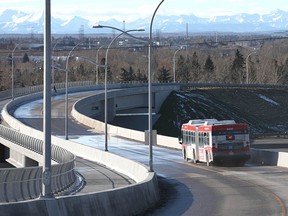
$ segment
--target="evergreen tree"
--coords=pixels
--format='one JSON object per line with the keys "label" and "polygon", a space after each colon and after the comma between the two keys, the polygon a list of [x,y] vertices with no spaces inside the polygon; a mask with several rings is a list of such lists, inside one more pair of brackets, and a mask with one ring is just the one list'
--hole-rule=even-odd
{"label": "evergreen tree", "polygon": [[81,77],[85,76],[85,69],[83,64],[82,63],[79,65],[80,66],[76,68],[76,70],[77,76],[81,76]]}
{"label": "evergreen tree", "polygon": [[158,81],[161,82],[169,82],[171,81],[171,77],[169,71],[170,70],[167,70],[164,66],[157,72],[159,72],[158,75]]}
{"label": "evergreen tree", "polygon": [[239,50],[237,48],[235,55],[235,57],[232,64],[231,69],[231,81],[235,83],[244,83],[246,77],[245,70],[245,60]]}
{"label": "evergreen tree", "polygon": [[287,59],[283,62],[285,63],[280,63],[282,64],[278,65],[277,69],[278,83],[275,84],[287,84],[288,78],[288,58],[285,58]]}
{"label": "evergreen tree", "polygon": [[121,69],[122,73],[121,74],[121,80],[125,82],[135,81],[136,77],[133,69],[130,65],[128,72],[126,69],[122,68]]}
{"label": "evergreen tree", "polygon": [[213,81],[214,79],[214,71],[215,67],[210,55],[209,54],[205,62],[203,70],[205,78],[205,81]]}
{"label": "evergreen tree", "polygon": [[194,52],[192,57],[191,64],[190,63],[192,77],[191,81],[199,81],[200,79],[201,71],[201,67],[199,62],[198,57],[196,52]]}
{"label": "evergreen tree", "polygon": [[25,53],[23,57],[22,62],[25,63],[29,62],[29,58],[27,53]]}
{"label": "evergreen tree", "polygon": [[181,55],[180,55],[177,61],[176,68],[176,77],[178,81],[183,82],[188,82],[190,79],[190,74],[188,69],[187,64],[184,57]]}
{"label": "evergreen tree", "polygon": [[210,55],[209,54],[205,62],[204,67],[204,71],[211,74],[212,73],[214,72],[215,67]]}
{"label": "evergreen tree", "polygon": [[139,69],[138,72],[136,76],[136,81],[143,82],[147,82],[148,80],[147,76],[146,75],[141,73]]}

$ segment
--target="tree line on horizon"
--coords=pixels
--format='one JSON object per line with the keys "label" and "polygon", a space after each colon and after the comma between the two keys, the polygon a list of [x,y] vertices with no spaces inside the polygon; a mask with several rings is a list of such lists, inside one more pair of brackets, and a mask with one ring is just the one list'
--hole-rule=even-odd
{"label": "tree line on horizon", "polygon": [[[249,47],[244,47],[238,46],[230,48],[218,46],[209,49],[193,48],[183,49],[175,54],[175,48],[167,47],[159,47],[153,48],[151,60],[152,66],[152,82],[173,82],[175,77],[176,82],[240,83],[273,84],[286,84],[288,80],[288,46],[283,39],[278,42],[268,43],[254,50]],[[122,48],[120,49],[110,49],[108,59],[108,82],[147,82],[148,78],[148,65],[147,50],[134,50]],[[14,87],[22,87],[43,84],[43,63],[32,61],[30,57],[33,55],[28,51],[18,52],[18,58],[14,60]],[[96,66],[88,62],[80,61],[72,57],[69,61],[69,82],[76,81],[86,80],[96,81]],[[0,64],[0,89],[5,90],[11,88],[11,72],[12,58],[11,54],[4,57],[2,53]],[[58,66],[54,68],[53,80],[56,82],[65,82],[65,72],[56,68],[65,68],[66,60],[58,60],[52,63]],[[95,59],[95,49],[93,50],[75,50],[74,56],[78,55],[90,59]],[[105,69],[99,66],[98,71],[98,83],[104,83]],[[99,55],[99,61],[101,65],[105,64],[104,50]],[[67,51],[54,52],[58,56],[67,56]],[[175,55],[175,62],[172,60]],[[19,60],[19,55],[23,56]]]}

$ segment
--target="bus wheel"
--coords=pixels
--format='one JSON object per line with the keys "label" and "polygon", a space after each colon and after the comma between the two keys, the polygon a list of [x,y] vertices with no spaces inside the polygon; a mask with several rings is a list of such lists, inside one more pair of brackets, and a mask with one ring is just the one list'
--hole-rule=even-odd
{"label": "bus wheel", "polygon": [[197,163],[195,151],[193,148],[193,163],[196,164]]}
{"label": "bus wheel", "polygon": [[186,149],[184,147],[183,152],[183,158],[185,161],[189,161],[188,160],[186,152]]}
{"label": "bus wheel", "polygon": [[209,166],[210,166],[209,155],[208,156],[208,151],[206,151],[206,165]]}
{"label": "bus wheel", "polygon": [[237,166],[244,166],[246,161],[242,160],[238,161],[236,161],[235,164]]}

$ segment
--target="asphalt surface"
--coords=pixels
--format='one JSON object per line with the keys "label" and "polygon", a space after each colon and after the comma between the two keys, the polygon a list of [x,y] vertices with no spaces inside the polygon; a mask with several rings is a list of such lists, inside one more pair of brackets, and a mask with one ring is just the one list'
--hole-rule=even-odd
{"label": "asphalt surface", "polygon": [[[207,167],[203,164],[194,164],[184,161],[179,150],[168,149],[155,146],[153,149],[153,166],[159,177],[159,185],[161,189],[162,202],[155,208],[151,209],[143,215],[217,215],[221,216],[264,215],[270,216],[275,215],[285,216],[287,212],[288,194],[287,190],[288,184],[288,169],[286,168],[271,166],[257,166],[249,163],[242,167],[226,166],[215,166]],[[139,162],[148,165],[148,147],[140,143],[115,137],[111,134],[109,134],[108,146],[109,152],[115,153]],[[95,148],[103,149],[104,144],[103,135],[99,134],[80,125],[73,121],[69,121],[71,133],[74,126],[78,128],[77,133],[69,138],[76,142],[84,143]],[[27,106],[36,110],[41,110],[41,106],[36,106],[32,103]],[[98,179],[91,179],[91,187],[86,190],[94,189],[93,185]],[[32,124],[31,116],[27,116],[26,123]],[[34,121],[41,121],[34,114]],[[89,166],[84,166],[82,171],[89,168]],[[61,110],[60,103],[55,102],[59,105],[57,109]],[[57,133],[58,128],[51,129]],[[270,140],[271,144],[275,141]],[[120,181],[128,180],[125,178]]]}
{"label": "asphalt surface", "polygon": [[[77,194],[81,194],[101,191],[126,186],[135,183],[135,181],[129,177],[110,169],[106,167],[101,164],[78,157],[76,159],[76,166],[75,170],[83,176],[84,180],[83,187],[79,190]],[[27,125],[42,131],[43,126],[42,109],[42,100],[38,100],[31,103],[22,105],[22,106],[15,110],[14,115],[16,117],[22,122]],[[51,121],[52,127],[51,129],[52,135],[59,136],[64,138],[65,119],[64,102],[63,97],[56,96],[54,101],[52,100],[53,107],[52,105]],[[69,138],[76,138],[82,135],[91,135],[90,129],[81,125],[69,118],[68,123]],[[80,98],[75,93],[72,100],[69,100],[69,110],[71,110],[71,107],[76,100]],[[4,168],[11,167],[8,163],[1,163],[0,167]],[[1,109],[10,100],[7,100],[0,103]],[[87,93],[81,94],[81,97],[92,93]],[[92,134],[96,135],[103,136],[95,133]]]}

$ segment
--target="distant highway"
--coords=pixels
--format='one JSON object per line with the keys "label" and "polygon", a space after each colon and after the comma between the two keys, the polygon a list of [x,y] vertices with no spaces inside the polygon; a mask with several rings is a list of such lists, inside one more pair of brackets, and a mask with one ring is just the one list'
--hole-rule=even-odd
{"label": "distant highway", "polygon": [[[256,166],[252,164],[248,164],[243,167],[207,167],[202,164],[194,164],[183,161],[180,150],[176,150],[154,147],[154,168],[159,176],[160,188],[164,198],[162,204],[157,208],[147,212],[147,215],[192,215],[205,216],[209,215],[234,216],[240,215],[283,216],[287,214],[288,193],[287,189],[288,185],[287,177],[288,175],[288,169],[286,168],[267,166]],[[141,163],[148,165],[148,147],[142,144],[112,136],[108,139],[109,151],[140,162]],[[70,139],[100,149],[104,149],[104,145],[103,136],[92,130],[84,127],[71,119],[69,121],[69,129]],[[42,103],[37,102],[33,102],[28,105],[24,105],[16,110],[15,116],[25,123],[39,129],[42,127],[41,118]],[[64,122],[63,115],[64,99],[61,95],[52,99],[52,114],[52,133],[58,136],[63,136]],[[70,94],[69,98],[70,105],[80,98],[92,93]]]}

